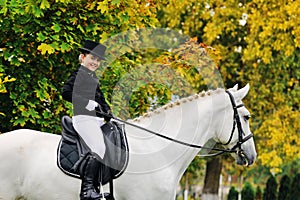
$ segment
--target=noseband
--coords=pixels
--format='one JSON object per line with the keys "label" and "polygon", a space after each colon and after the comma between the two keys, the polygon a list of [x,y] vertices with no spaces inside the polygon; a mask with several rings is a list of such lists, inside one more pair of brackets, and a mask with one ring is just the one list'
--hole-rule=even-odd
{"label": "noseband", "polygon": [[245,105],[243,104],[236,105],[233,95],[227,90],[226,91],[226,92],[229,96],[232,106],[234,112],[233,119],[233,126],[229,140],[224,144],[222,145],[228,145],[231,141],[232,140],[235,129],[237,126],[238,132],[238,141],[230,150],[239,154],[243,154],[243,149],[242,151],[241,145],[253,137],[253,135],[252,133],[245,137],[243,137],[245,134],[243,130],[238,112],[238,108],[242,107]]}
{"label": "noseband", "polygon": [[236,126],[238,130],[238,141],[231,149],[211,148],[194,144],[187,143],[167,136],[160,133],[155,132],[145,128],[129,122],[120,119],[110,115],[101,111],[97,111],[95,112],[99,113],[104,116],[107,116],[123,123],[137,128],[145,131],[152,134],[176,143],[186,146],[194,148],[212,150],[219,152],[217,153],[207,155],[209,156],[213,156],[220,155],[224,153],[236,153],[242,156],[244,155],[241,145],[248,140],[253,137],[252,133],[247,136],[244,139],[243,137],[245,134],[242,128],[239,115],[237,109],[244,106],[244,104],[241,104],[237,106],[236,105],[233,95],[228,91],[226,91],[230,98],[231,103],[234,111],[233,122],[233,126],[229,140],[224,144],[221,145],[227,145],[231,142]]}

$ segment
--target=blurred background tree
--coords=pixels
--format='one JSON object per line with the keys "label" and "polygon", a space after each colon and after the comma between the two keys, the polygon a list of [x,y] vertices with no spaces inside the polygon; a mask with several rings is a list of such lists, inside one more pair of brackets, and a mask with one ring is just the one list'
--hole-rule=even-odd
{"label": "blurred background tree", "polygon": [[228,195],[227,200],[238,200],[238,192],[233,185],[232,187],[231,185]]}
{"label": "blurred background tree", "polygon": [[300,158],[299,131],[299,83],[300,77],[299,46],[299,29],[300,21],[298,20],[300,3],[296,1],[275,1],[271,0],[263,1],[220,1],[216,0],[206,1],[197,0],[187,1],[178,1],[174,0],[166,2],[159,12],[159,19],[163,26],[177,29],[193,37],[197,37],[199,41],[216,48],[219,52],[219,60],[215,61],[223,78],[225,87],[230,87],[237,83],[244,85],[249,82],[251,86],[250,92],[246,98],[245,103],[252,113],[251,129],[254,133],[258,152],[258,162],[274,173],[280,174],[286,163]]}
{"label": "blurred background tree", "polygon": [[278,195],[278,200],[283,199],[288,199],[288,194],[290,193],[291,181],[290,177],[287,175],[285,175],[281,178],[280,183]]}
{"label": "blurred background tree", "polygon": [[252,186],[249,182],[246,182],[241,192],[241,199],[244,200],[254,200],[255,194],[255,192]]}
{"label": "blurred background tree", "polygon": [[258,185],[256,189],[255,196],[255,200],[262,200],[263,198],[263,193],[261,187]]}
{"label": "blurred background tree", "polygon": [[278,184],[276,179],[272,174],[268,179],[266,185],[263,195],[263,200],[272,200],[277,199],[277,188]]}
{"label": "blurred background tree", "polygon": [[291,200],[293,199],[298,200],[300,199],[300,190],[299,192],[300,184],[300,173],[298,173],[294,175],[293,178],[291,185],[290,192],[288,195],[288,198],[286,199]]}

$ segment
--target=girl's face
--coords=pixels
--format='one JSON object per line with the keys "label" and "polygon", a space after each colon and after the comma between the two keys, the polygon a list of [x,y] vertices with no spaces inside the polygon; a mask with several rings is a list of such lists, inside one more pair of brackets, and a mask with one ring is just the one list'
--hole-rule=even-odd
{"label": "girl's face", "polygon": [[87,68],[92,71],[94,71],[99,67],[101,59],[99,57],[92,54],[83,54],[79,55],[81,56],[81,64]]}

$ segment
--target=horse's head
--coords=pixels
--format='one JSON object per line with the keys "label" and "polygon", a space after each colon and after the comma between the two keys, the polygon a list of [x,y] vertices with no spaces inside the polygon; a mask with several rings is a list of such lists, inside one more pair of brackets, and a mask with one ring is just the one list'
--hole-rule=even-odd
{"label": "horse's head", "polygon": [[219,117],[219,122],[217,132],[217,140],[228,149],[229,149],[236,153],[233,155],[236,159],[237,164],[246,166],[251,165],[255,162],[257,155],[253,138],[253,136],[250,130],[249,126],[250,112],[246,108],[242,102],[242,100],[247,94],[250,88],[248,84],[245,87],[238,90],[236,86],[226,91],[225,98],[225,107],[221,111],[222,114],[216,117]]}

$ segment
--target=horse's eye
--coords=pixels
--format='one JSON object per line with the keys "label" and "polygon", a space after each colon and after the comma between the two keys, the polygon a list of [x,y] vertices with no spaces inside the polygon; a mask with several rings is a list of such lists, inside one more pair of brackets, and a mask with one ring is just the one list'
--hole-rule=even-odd
{"label": "horse's eye", "polygon": [[249,115],[245,115],[244,118],[245,121],[247,121],[252,117]]}

